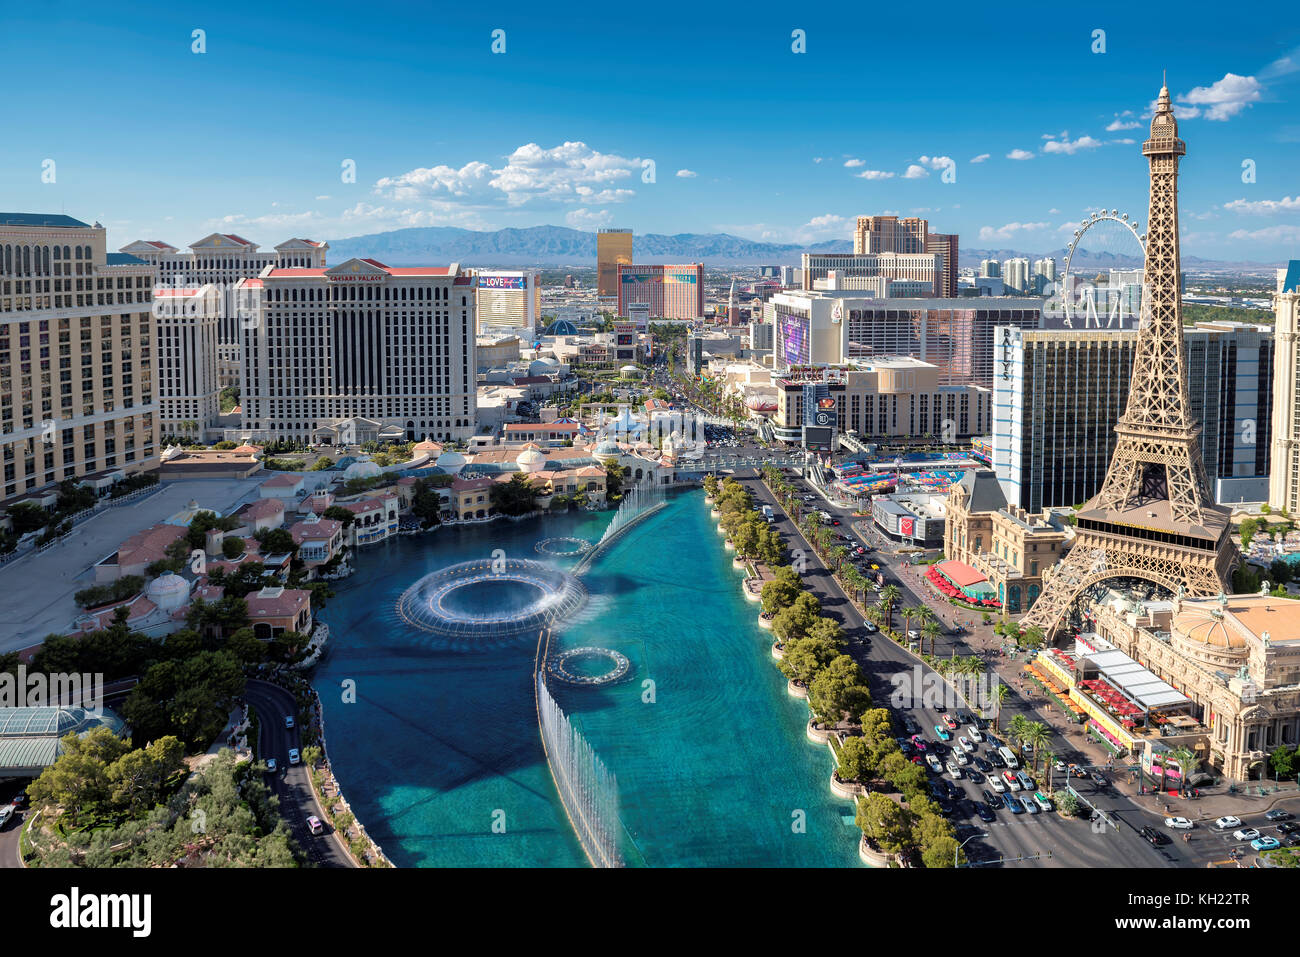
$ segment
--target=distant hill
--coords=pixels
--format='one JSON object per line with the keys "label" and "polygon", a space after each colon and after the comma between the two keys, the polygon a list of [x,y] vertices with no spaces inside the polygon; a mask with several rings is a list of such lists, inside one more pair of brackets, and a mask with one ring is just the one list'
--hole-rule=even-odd
{"label": "distant hill", "polygon": [[[374,257],[390,265],[414,265],[456,261],[471,267],[516,266],[594,265],[596,253],[596,234],[566,227],[542,226],[491,231],[477,231],[454,227],[416,227],[330,241],[329,261],[338,263],[352,257]],[[835,240],[809,245],[760,242],[723,233],[686,235],[639,234],[634,237],[635,260],[646,264],[702,262],[708,265],[797,265],[802,252],[852,252],[852,240]]]}
{"label": "distant hill", "polygon": [[[338,263],[352,257],[373,257],[391,265],[419,265],[455,262],[478,268],[494,267],[595,266],[596,234],[567,227],[545,226],[478,231],[455,227],[419,227],[330,240],[329,262]],[[776,243],[752,240],[725,233],[701,234],[687,233],[668,235],[651,233],[634,235],[635,261],[648,264],[699,262],[711,267],[770,265],[798,265],[802,252],[852,253],[851,239],[825,241],[812,244]],[[983,259],[1040,258],[1051,255],[1063,267],[1067,249],[1030,252],[1010,249],[960,249],[959,266],[977,268]],[[1085,269],[1138,268],[1143,264],[1139,258],[1100,252],[1093,254],[1084,249],[1075,263]],[[1264,264],[1210,260],[1184,254],[1183,268],[1211,271],[1263,268]]]}

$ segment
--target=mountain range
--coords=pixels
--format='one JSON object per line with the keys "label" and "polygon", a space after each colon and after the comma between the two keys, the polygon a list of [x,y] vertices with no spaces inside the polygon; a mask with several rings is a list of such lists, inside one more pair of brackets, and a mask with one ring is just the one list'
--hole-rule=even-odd
{"label": "mountain range", "polygon": [[[330,240],[329,262],[339,263],[353,257],[370,257],[395,266],[455,262],[474,268],[566,266],[593,268],[596,255],[596,234],[567,227],[545,226],[479,231],[456,227],[414,227],[361,236]],[[798,265],[803,252],[852,253],[851,239],[804,244],[763,242],[723,233],[666,235],[650,233],[634,236],[635,261],[647,264],[701,262],[708,266]],[[1063,268],[1066,249],[1032,252],[1008,249],[960,249],[959,267],[978,267],[982,259],[1039,258],[1052,255]],[[1075,261],[1086,268],[1136,268],[1142,265],[1139,258],[1103,252],[1093,254],[1081,249],[1085,255]],[[1258,266],[1250,263],[1226,263],[1185,255],[1182,264],[1199,269]]]}

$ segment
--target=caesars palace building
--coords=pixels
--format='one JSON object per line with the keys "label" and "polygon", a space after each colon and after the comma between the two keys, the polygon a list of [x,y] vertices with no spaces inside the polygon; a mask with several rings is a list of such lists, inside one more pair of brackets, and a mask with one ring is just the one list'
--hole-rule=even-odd
{"label": "caesars palace building", "polygon": [[267,267],[256,277],[236,284],[236,306],[242,328],[242,435],[249,441],[291,439],[312,442],[355,444],[380,439],[415,440],[428,436],[441,441],[468,439],[476,432],[475,277],[455,264],[446,267],[391,267],[373,259],[353,259],[333,267]]}

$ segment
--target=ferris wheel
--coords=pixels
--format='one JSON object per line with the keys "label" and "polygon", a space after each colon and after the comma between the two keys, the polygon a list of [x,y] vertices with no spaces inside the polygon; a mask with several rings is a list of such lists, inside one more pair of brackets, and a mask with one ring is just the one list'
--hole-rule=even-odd
{"label": "ferris wheel", "polygon": [[[1144,258],[1146,235],[1140,229],[1140,224],[1125,212],[1101,209],[1081,221],[1068,245],[1061,287],[1061,300],[1066,324],[1072,326],[1075,319],[1094,320],[1100,325],[1094,280],[1102,278],[1097,272],[1109,262],[1116,262],[1122,259]],[[1112,295],[1113,307],[1109,308],[1103,303],[1103,310],[1110,313],[1108,326],[1118,315],[1122,324],[1125,307],[1131,308],[1136,316],[1141,302],[1129,303],[1127,298]],[[1102,295],[1111,295],[1109,289]]]}

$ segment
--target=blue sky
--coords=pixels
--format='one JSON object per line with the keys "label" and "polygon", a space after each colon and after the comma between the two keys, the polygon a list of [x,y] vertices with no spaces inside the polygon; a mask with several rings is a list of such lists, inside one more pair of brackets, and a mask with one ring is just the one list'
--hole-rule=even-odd
{"label": "blue sky", "polygon": [[[1167,26],[1139,4],[1057,4],[1026,7],[917,4],[822,6],[739,4],[709,10],[699,4],[342,4],[325,1],[309,5],[234,2],[194,13],[163,5],[10,4],[0,48],[12,110],[0,161],[0,209],[64,212],[108,225],[113,248],[141,237],[185,245],[214,230],[236,232],[269,246],[291,236],[333,239],[413,225],[631,227],[637,232],[723,232],[790,243],[848,237],[859,213],[926,214],[936,230],[959,232],[963,248],[1058,249],[1086,211],[1104,206],[1146,217],[1145,117],[1166,68],[1189,155],[1182,166],[1184,252],[1206,258],[1274,262],[1300,257],[1300,28],[1290,4],[1249,3],[1237,14],[1179,4]],[[806,53],[792,53],[794,30],[806,31]],[[196,28],[205,31],[206,53],[191,52]],[[492,53],[493,30],[504,30],[505,53]],[[356,161],[356,182],[342,181],[344,160]],[[1242,182],[1245,160],[1254,160],[1255,183]],[[44,161],[54,160],[54,182],[41,182]],[[1105,53],[1094,53],[1096,30],[1104,30]]]}

